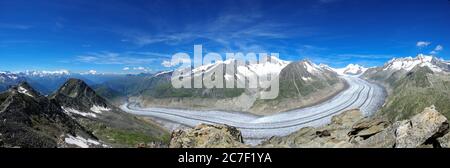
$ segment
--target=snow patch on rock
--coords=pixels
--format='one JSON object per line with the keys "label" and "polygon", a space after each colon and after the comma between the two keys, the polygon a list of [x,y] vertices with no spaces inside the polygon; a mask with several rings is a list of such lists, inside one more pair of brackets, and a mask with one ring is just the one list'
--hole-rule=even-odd
{"label": "snow patch on rock", "polygon": [[313,79],[310,77],[302,77],[303,82],[304,81],[309,81]]}
{"label": "snow patch on rock", "polygon": [[90,139],[86,139],[80,136],[76,136],[68,135],[65,139],[64,141],[68,144],[75,145],[81,148],[89,148],[91,144],[92,145],[100,145],[100,142]]}
{"label": "snow patch on rock", "polygon": [[96,114],[100,114],[104,111],[110,111],[111,109],[104,107],[96,105],[93,106],[89,109],[93,112],[98,113]]}
{"label": "snow patch on rock", "polygon": [[21,86],[18,87],[18,92],[26,95],[31,97],[35,97],[31,94],[30,93],[26,88],[25,88]]}
{"label": "snow patch on rock", "polygon": [[155,77],[165,74],[173,72],[174,71],[162,71],[158,73],[153,76]]}
{"label": "snow patch on rock", "polygon": [[84,117],[91,117],[96,118],[97,116],[96,114],[87,112],[81,112],[72,108],[61,107],[66,114],[75,114],[80,115]]}

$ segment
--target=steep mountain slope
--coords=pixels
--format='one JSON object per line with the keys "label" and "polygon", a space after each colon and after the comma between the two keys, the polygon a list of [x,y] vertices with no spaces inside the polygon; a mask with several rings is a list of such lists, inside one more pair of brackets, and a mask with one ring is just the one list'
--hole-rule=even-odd
{"label": "steep mountain slope", "polygon": [[398,120],[407,118],[418,113],[424,108],[433,105],[435,105],[437,109],[447,117],[450,117],[450,107],[448,103],[450,100],[450,69],[445,61],[436,58],[431,56],[420,55],[415,58],[410,57],[406,58],[393,59],[381,67],[370,69],[363,75],[364,77],[381,83],[388,88],[389,94],[387,101],[381,110],[381,114],[386,116],[391,120]]}
{"label": "steep mountain slope", "polygon": [[327,69],[322,68],[314,64],[307,60],[297,62],[289,65],[283,69],[280,75],[280,97],[287,97],[287,98],[305,95],[308,95],[319,89],[322,89],[328,86],[338,83],[339,81],[338,75]]}
{"label": "steep mountain slope", "polygon": [[400,78],[413,69],[418,66],[421,67],[427,67],[434,72],[450,72],[449,64],[441,60],[436,58],[436,57],[420,54],[414,58],[410,57],[402,58],[395,58],[386,63],[383,67],[371,68],[366,71],[363,75],[363,77],[382,82],[386,84],[391,85]]}
{"label": "steep mountain slope", "polygon": [[101,143],[97,141],[97,138],[80,125],[74,120],[63,112],[59,105],[54,101],[40,95],[27,84],[24,82],[11,88],[6,92],[0,94],[0,136],[1,146],[6,147],[44,148],[65,147],[90,147],[101,146]]}
{"label": "steep mountain slope", "polygon": [[122,103],[126,100],[127,95],[124,94],[105,85],[99,84],[92,86],[92,87],[96,93],[102,97],[106,98],[109,102],[120,105]]}
{"label": "steep mountain slope", "polygon": [[336,94],[345,88],[345,82],[339,78],[337,74],[330,69],[323,66],[319,66],[307,60],[303,60],[303,61],[291,63],[282,70],[279,77],[280,81],[279,94],[277,98],[272,100],[258,100],[252,108],[253,111],[261,113],[278,112],[286,111],[290,109],[299,108],[316,104]]}
{"label": "steep mountain slope", "polygon": [[450,117],[450,75],[433,72],[429,67],[420,67],[418,66],[396,81],[392,85],[392,91],[385,105],[381,110],[381,114],[387,115],[391,120],[398,120],[407,118],[419,112],[425,107],[435,105],[437,110],[447,117]]}
{"label": "steep mountain slope", "polygon": [[166,144],[168,143],[168,133],[159,127],[151,123],[135,117],[122,111],[100,96],[83,81],[76,79],[69,79],[66,83],[62,85],[60,89],[50,96],[51,100],[58,102],[62,109],[68,114],[74,118],[82,125],[93,132],[93,134],[106,143],[114,147],[135,147],[139,144],[157,143]]}

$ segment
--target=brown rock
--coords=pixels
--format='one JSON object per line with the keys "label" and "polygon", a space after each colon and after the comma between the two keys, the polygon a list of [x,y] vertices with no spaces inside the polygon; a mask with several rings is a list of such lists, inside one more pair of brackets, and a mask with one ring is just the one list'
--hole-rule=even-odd
{"label": "brown rock", "polygon": [[396,131],[396,148],[415,148],[421,146],[425,144],[435,143],[437,138],[444,136],[448,132],[449,124],[447,118],[435,110],[434,107],[428,107],[422,112],[414,116],[409,120],[400,121],[399,126]]}
{"label": "brown rock", "polygon": [[182,130],[177,130],[172,133],[171,141],[169,147],[172,148],[226,148],[243,147],[247,147],[243,143],[243,138],[240,131],[233,127],[225,125],[214,125],[202,124],[192,129]]}
{"label": "brown rock", "polygon": [[437,140],[439,143],[440,147],[445,148],[450,148],[450,133],[445,134],[443,137],[438,138]]}
{"label": "brown rock", "polygon": [[321,131],[316,131],[316,135],[319,137],[326,137],[331,136],[331,134],[328,130],[325,130]]}
{"label": "brown rock", "polygon": [[335,125],[345,127],[350,127],[356,123],[358,121],[363,118],[362,114],[359,110],[355,109],[353,110],[346,111],[340,114],[333,117],[332,117],[331,121],[331,125]]}
{"label": "brown rock", "polygon": [[387,127],[387,128],[380,132],[364,140],[363,140],[356,142],[355,143],[357,148],[393,148],[395,145],[396,141],[396,137],[395,132],[398,127],[399,123],[394,123],[394,124]]}
{"label": "brown rock", "polygon": [[353,125],[352,129],[348,134],[349,136],[353,138],[360,137],[363,139],[366,139],[386,129],[390,124],[388,121],[378,118],[370,119],[366,118],[359,121],[354,125]]}

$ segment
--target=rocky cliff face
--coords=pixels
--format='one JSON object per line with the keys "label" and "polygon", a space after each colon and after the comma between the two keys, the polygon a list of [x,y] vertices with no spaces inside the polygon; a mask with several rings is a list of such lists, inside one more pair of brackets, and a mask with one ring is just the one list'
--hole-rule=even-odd
{"label": "rocky cliff face", "polygon": [[124,112],[120,109],[116,107],[99,95],[89,86],[84,81],[77,79],[68,79],[58,91],[53,94],[50,98],[59,104],[65,112],[78,121],[82,125],[91,131],[98,137],[110,146],[115,147],[126,147],[149,146],[149,144],[165,144],[167,147],[168,139],[168,135],[165,130],[154,124],[148,121],[143,120]]}
{"label": "rocky cliff face", "polygon": [[110,104],[103,98],[97,95],[95,91],[88,86],[84,81],[77,79],[70,79],[64,83],[56,93],[51,96],[51,98],[59,102],[59,104],[65,107],[74,109],[80,111],[107,111],[104,109],[111,109]]}

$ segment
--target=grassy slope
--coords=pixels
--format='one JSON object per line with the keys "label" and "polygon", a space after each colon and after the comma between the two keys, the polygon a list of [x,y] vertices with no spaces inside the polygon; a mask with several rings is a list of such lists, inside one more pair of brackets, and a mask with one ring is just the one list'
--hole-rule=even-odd
{"label": "grassy slope", "polygon": [[147,144],[155,142],[167,145],[170,140],[170,136],[169,132],[157,125],[144,120],[133,117],[130,116],[129,120],[132,120],[129,122],[133,122],[133,125],[121,126],[123,125],[114,125],[117,123],[98,122],[94,120],[81,119],[77,120],[84,126],[90,130],[96,136],[101,140],[105,142],[113,147],[136,147],[140,144]]}
{"label": "grassy slope", "polygon": [[440,74],[434,74],[427,68],[419,68],[407,74],[392,84],[392,92],[389,96],[385,106],[381,110],[381,114],[386,116],[392,120],[399,120],[408,118],[422,111],[426,107],[433,105],[435,105],[437,109],[447,117],[450,117],[450,78],[448,75]]}

